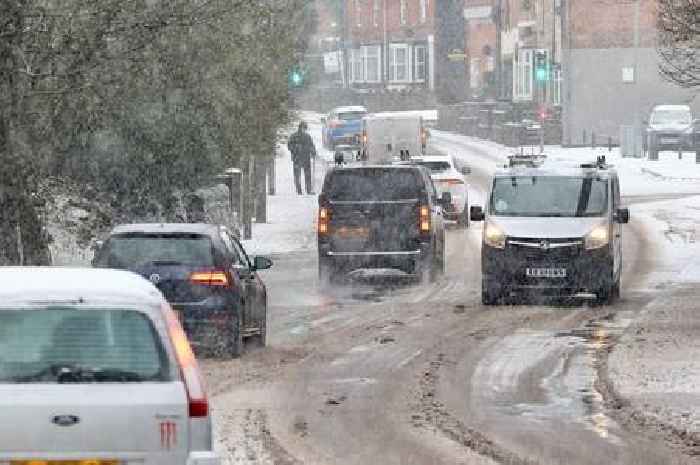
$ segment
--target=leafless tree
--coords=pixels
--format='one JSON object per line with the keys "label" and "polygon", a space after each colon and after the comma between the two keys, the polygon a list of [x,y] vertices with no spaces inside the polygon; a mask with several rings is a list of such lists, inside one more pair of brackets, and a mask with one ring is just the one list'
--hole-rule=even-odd
{"label": "leafless tree", "polygon": [[658,52],[661,59],[660,72],[666,79],[684,88],[696,88],[700,86],[700,0],[658,0]]}

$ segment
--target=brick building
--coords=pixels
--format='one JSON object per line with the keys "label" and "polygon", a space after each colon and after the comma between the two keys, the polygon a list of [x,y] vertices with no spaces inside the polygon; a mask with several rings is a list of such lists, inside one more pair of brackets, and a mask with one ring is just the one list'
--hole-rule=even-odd
{"label": "brick building", "polygon": [[[658,72],[658,59],[655,46],[656,34],[656,0],[465,0],[465,30],[470,58],[471,77],[470,86],[474,94],[493,95],[522,104],[531,104],[533,108],[544,106],[551,110],[561,109],[564,143],[574,145],[590,143],[590,134],[595,133],[602,140],[611,137],[618,142],[622,125],[639,127],[654,103],[687,103],[692,101],[692,94],[663,81]],[[547,72],[537,74],[536,68],[543,58]],[[487,52],[493,51],[494,58],[492,67]],[[488,80],[491,76],[496,89],[490,89]]]}
{"label": "brick building", "polygon": [[356,88],[385,88],[392,89],[425,88],[430,89],[434,88],[434,54],[435,0],[345,0],[347,65],[348,84]]}

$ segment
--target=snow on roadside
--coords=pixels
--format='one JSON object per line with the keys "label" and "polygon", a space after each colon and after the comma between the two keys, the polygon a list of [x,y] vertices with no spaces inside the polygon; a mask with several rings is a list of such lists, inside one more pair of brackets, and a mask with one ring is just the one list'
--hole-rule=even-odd
{"label": "snow on roadside", "polygon": [[623,398],[631,401],[634,408],[682,431],[700,432],[700,337],[700,314],[697,306],[691,303],[700,300],[700,245],[697,240],[697,232],[700,227],[700,196],[676,200],[635,205],[631,209],[634,220],[644,224],[648,242],[655,245],[659,262],[650,276],[647,286],[662,292],[638,314],[615,347],[608,360],[608,375],[617,393]]}
{"label": "snow on roadside", "polygon": [[[558,146],[545,146],[545,154],[552,160],[567,162],[578,162],[591,161],[600,155],[606,156],[606,161],[614,166],[620,175],[621,191],[623,196],[692,193],[700,194],[700,164],[695,164],[695,152],[685,152],[681,161],[676,152],[661,152],[659,161],[650,161],[646,159],[622,157],[617,147],[610,151],[605,148],[569,148]],[[436,148],[466,163],[476,163],[490,173],[506,163],[507,157],[517,150],[495,143],[457,134],[434,130],[432,134],[431,145]],[[530,149],[526,148],[526,153],[530,153]],[[535,154],[540,151],[536,147]]]}

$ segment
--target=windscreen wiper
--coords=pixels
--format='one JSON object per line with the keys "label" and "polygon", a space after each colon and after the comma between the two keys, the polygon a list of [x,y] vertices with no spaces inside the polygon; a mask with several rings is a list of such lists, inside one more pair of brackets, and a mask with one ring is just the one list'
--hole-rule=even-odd
{"label": "windscreen wiper", "polygon": [[67,364],[52,364],[34,373],[22,376],[12,377],[11,381],[16,383],[45,382],[49,382],[54,381],[60,384],[66,383],[105,382],[140,382],[158,379],[158,375],[146,377],[138,373],[132,371],[116,369],[86,368],[75,365]]}

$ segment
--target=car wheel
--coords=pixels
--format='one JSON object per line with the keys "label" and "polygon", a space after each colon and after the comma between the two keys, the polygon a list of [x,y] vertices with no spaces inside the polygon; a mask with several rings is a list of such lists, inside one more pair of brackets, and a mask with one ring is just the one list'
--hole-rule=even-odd
{"label": "car wheel", "polygon": [[254,347],[259,347],[261,348],[266,346],[266,337],[267,315],[267,305],[266,300],[263,308],[263,312],[262,320],[258,321],[259,330],[259,334],[255,334],[249,338],[250,344]]}
{"label": "car wheel", "polygon": [[216,356],[232,358],[237,358],[241,356],[243,349],[243,342],[242,333],[240,329],[240,317],[236,317],[231,319],[230,323],[223,329],[219,335],[219,342],[215,351]]}
{"label": "car wheel", "polygon": [[655,145],[651,144],[650,144],[649,148],[649,152],[648,159],[654,161],[658,160],[659,151],[657,147]]}
{"label": "car wheel", "polygon": [[335,266],[331,260],[327,259],[319,258],[318,273],[319,283],[321,288],[327,288],[329,287],[337,282],[337,270]]}
{"label": "car wheel", "polygon": [[459,227],[465,229],[469,228],[469,210],[468,205],[465,205],[464,210],[460,216],[458,218],[457,222]]}
{"label": "car wheel", "polygon": [[482,279],[482,304],[486,306],[490,306],[498,304],[502,296],[502,291],[499,285],[495,284],[491,281],[486,279]]}

